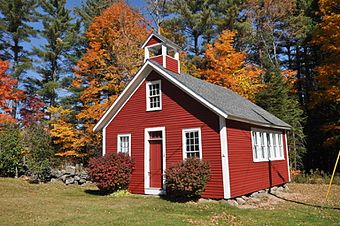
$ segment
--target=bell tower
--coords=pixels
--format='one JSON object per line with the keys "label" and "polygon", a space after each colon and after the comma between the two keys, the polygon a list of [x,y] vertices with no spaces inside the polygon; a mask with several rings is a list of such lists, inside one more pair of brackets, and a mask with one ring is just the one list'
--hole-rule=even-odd
{"label": "bell tower", "polygon": [[156,33],[151,33],[141,47],[144,48],[145,57],[144,55],[144,61],[149,60],[155,61],[156,62],[165,68],[171,71],[179,74],[180,72],[180,64],[179,55],[180,47],[171,41],[164,37]]}

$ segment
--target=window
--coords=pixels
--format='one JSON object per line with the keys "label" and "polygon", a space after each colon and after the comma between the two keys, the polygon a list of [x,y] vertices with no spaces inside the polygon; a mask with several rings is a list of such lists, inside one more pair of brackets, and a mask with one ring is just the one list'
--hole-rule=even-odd
{"label": "window", "polygon": [[282,133],[274,131],[270,131],[258,129],[252,129],[251,133],[253,149],[253,156],[254,162],[258,162],[272,160],[282,160],[284,159],[283,148]]}
{"label": "window", "polygon": [[201,132],[200,128],[193,128],[191,129],[184,129],[182,132],[183,152],[183,158],[189,158],[193,157],[202,158],[201,138]]}
{"label": "window", "polygon": [[131,154],[131,134],[118,134],[117,141],[117,152],[121,152],[126,154],[129,155]]}
{"label": "window", "polygon": [[161,97],[161,81],[159,80],[155,81],[152,81],[147,83],[147,91],[146,89],[147,97],[147,111],[160,110],[161,110],[162,106]]}

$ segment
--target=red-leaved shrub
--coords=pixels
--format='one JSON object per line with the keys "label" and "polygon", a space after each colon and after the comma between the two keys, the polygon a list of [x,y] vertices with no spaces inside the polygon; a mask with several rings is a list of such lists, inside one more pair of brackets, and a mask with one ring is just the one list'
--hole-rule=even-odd
{"label": "red-leaved shrub", "polygon": [[129,156],[122,153],[107,155],[102,157],[94,158],[90,158],[88,166],[87,171],[91,179],[96,185],[100,190],[107,192],[112,192],[123,189],[127,189],[129,184],[131,175],[133,168],[133,162]]}
{"label": "red-leaved shrub", "polygon": [[166,192],[169,197],[174,198],[178,198],[191,199],[198,198],[205,189],[206,184],[210,177],[210,168],[208,163],[204,161],[197,158],[188,158],[182,162],[169,168],[166,172]]}

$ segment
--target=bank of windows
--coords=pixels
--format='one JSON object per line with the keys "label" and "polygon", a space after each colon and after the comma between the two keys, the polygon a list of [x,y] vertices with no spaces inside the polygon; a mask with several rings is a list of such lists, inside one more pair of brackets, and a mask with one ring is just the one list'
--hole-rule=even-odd
{"label": "bank of windows", "polygon": [[117,152],[126,153],[124,154],[131,155],[131,134],[118,134],[117,139]]}
{"label": "bank of windows", "polygon": [[202,158],[202,149],[201,132],[200,128],[192,128],[190,129],[183,129],[182,132],[183,155],[183,159],[195,157],[198,158]]}
{"label": "bank of windows", "polygon": [[252,129],[251,134],[252,134],[253,154],[253,158],[255,162],[265,161],[272,160],[283,160],[284,158],[284,153],[283,144],[282,133],[272,131],[268,131]]}
{"label": "bank of windows", "polygon": [[162,108],[161,89],[161,81],[159,80],[155,81],[151,81],[147,83],[147,88],[146,92],[147,96],[147,111],[161,110]]}

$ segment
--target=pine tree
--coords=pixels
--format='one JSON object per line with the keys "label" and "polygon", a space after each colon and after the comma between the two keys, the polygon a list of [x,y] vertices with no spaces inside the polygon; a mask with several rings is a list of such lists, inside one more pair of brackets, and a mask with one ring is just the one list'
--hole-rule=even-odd
{"label": "pine tree", "polygon": [[170,17],[164,21],[162,27],[170,33],[169,31],[176,29],[177,37],[180,32],[184,36],[185,36],[188,43],[190,53],[196,56],[200,56],[203,52],[203,46],[208,43],[209,43],[225,29],[233,29],[235,23],[239,13],[242,0],[229,0],[225,1],[209,0],[173,0],[167,2],[167,9],[170,14]]}
{"label": "pine tree", "polygon": [[[22,83],[24,75],[31,66],[30,51],[24,48],[23,43],[30,42],[31,38],[36,35],[36,31],[29,22],[36,22],[36,14],[37,0],[0,0],[0,59],[12,61],[10,71],[12,76],[18,81],[15,87],[16,89]],[[19,101],[13,101],[12,104],[13,108],[12,115],[16,119],[18,115],[18,109]]]}
{"label": "pine tree", "polygon": [[276,72],[268,74],[266,76],[268,80],[266,89],[262,92],[259,92],[256,97],[256,103],[260,106],[266,110],[292,126],[292,130],[288,134],[288,143],[290,151],[290,156],[292,167],[302,169],[302,158],[305,151],[305,136],[303,132],[303,126],[304,120],[303,111],[300,107],[297,97],[296,93],[292,92],[294,84],[293,80],[294,73],[289,72],[281,74],[279,69]]}
{"label": "pine tree", "polygon": [[40,34],[40,36],[47,42],[39,48],[33,48],[34,53],[38,58],[38,62],[37,71],[41,77],[41,79],[37,78],[30,78],[28,81],[30,89],[34,91],[42,97],[47,106],[56,106],[59,99],[58,90],[63,89],[62,82],[66,75],[67,77],[67,72],[71,72],[74,65],[74,52],[73,45],[75,42],[75,36],[78,28],[77,24],[72,23],[73,18],[70,15],[70,11],[66,7],[66,0],[43,0],[41,3],[42,13],[41,17],[43,28]]}
{"label": "pine tree", "polygon": [[82,6],[75,9],[75,13],[82,18],[81,19],[81,20],[84,26],[84,29],[87,30],[90,25],[95,17],[100,15],[103,11],[114,3],[119,2],[119,0],[86,0],[86,1],[82,3]]}

